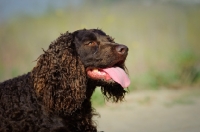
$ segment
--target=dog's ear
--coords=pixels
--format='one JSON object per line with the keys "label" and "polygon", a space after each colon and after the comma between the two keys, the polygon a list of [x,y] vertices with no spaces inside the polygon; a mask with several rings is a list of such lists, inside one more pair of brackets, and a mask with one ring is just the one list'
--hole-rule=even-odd
{"label": "dog's ear", "polygon": [[38,98],[46,107],[48,111],[64,115],[72,114],[75,111],[80,108],[83,102],[86,97],[86,88],[87,80],[84,66],[81,61],[77,53],[76,48],[74,43],[73,45],[74,34],[67,32],[61,35],[57,40],[51,43],[48,50],[44,51],[44,53],[38,59],[36,67],[32,71],[32,76],[35,90]]}

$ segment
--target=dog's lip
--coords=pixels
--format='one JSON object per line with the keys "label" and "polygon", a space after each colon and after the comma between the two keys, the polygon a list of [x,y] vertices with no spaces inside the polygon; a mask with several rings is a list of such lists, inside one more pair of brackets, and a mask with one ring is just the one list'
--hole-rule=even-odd
{"label": "dog's lip", "polygon": [[98,80],[103,80],[107,82],[111,82],[109,81],[114,82],[111,77],[110,77],[108,73],[107,73],[103,70],[101,69],[103,68],[87,68],[86,71],[88,76],[93,79]]}

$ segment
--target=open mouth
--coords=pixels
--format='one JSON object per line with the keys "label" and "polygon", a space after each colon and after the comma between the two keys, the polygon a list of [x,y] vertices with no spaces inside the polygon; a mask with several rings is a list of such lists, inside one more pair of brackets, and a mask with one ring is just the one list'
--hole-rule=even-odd
{"label": "open mouth", "polygon": [[87,71],[88,76],[93,79],[98,80],[102,80],[108,82],[116,82],[120,84],[121,86],[125,88],[129,86],[130,84],[130,80],[128,76],[124,70],[122,68],[118,67],[111,67],[109,68],[102,69],[96,68],[89,68]]}
{"label": "open mouth", "polygon": [[112,79],[108,73],[101,69],[93,68],[95,69],[90,69],[87,71],[87,75],[88,74],[90,78],[98,80],[101,79],[107,81],[112,81]]}

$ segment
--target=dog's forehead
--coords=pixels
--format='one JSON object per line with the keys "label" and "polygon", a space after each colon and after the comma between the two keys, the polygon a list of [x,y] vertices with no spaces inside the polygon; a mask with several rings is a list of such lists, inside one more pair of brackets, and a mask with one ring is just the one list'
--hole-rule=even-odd
{"label": "dog's forehead", "polygon": [[106,36],[106,33],[101,30],[97,29],[91,29],[88,31],[90,31],[99,35]]}
{"label": "dog's forehead", "polygon": [[90,29],[92,30],[81,30],[76,37],[80,38],[78,39],[82,41],[92,40],[96,41],[94,40],[104,41],[108,41],[107,37],[108,39],[108,37],[103,31],[95,29]]}
{"label": "dog's forehead", "polygon": [[99,42],[100,41],[106,42],[110,42],[114,43],[114,39],[110,36],[106,34],[106,33],[99,29],[92,29],[89,31],[92,31],[95,35],[96,33],[96,36]]}

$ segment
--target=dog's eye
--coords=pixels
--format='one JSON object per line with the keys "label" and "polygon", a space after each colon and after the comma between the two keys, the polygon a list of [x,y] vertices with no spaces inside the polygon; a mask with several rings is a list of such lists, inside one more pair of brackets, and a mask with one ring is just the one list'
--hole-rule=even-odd
{"label": "dog's eye", "polygon": [[91,41],[86,44],[89,46],[95,46],[97,43],[93,41]]}

